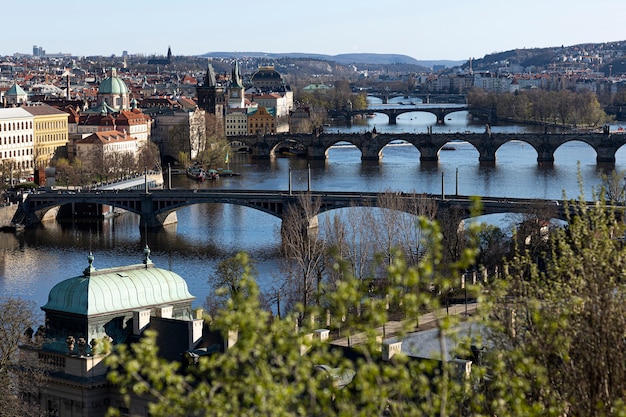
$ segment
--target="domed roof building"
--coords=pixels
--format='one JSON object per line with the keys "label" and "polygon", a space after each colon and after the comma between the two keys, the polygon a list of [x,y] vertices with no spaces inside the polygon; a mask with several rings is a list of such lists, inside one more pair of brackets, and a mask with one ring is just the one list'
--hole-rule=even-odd
{"label": "domed roof building", "polygon": [[150,259],[150,250],[146,245],[143,262],[139,264],[100,269],[94,267],[94,258],[91,253],[88,258],[89,264],[80,275],[58,282],[49,293],[48,301],[42,308],[46,317],[45,336],[41,347],[29,348],[28,342],[23,350],[24,354],[33,354],[33,360],[40,359],[54,367],[39,391],[39,405],[51,415],[81,417],[105,417],[109,405],[121,411],[128,410],[127,415],[147,415],[147,397],[134,398],[132,406],[129,410],[117,387],[107,380],[108,368],[105,359],[115,345],[123,344],[130,345],[139,340],[147,329],[156,330],[159,356],[171,361],[182,361],[185,353],[204,345],[208,330],[204,325],[202,309],[192,310],[192,302],[195,298],[189,293],[186,281],[176,273],[156,267]]}
{"label": "domed roof building", "polygon": [[4,95],[5,105],[10,106],[15,106],[20,105],[28,101],[28,96],[26,92],[15,82]]}
{"label": "domed roof building", "polygon": [[276,92],[285,90],[285,85],[282,76],[279,72],[275,70],[273,66],[260,66],[256,72],[252,75],[251,80],[253,86],[258,89],[262,91],[271,91]]}
{"label": "domed roof building", "polygon": [[117,111],[126,110],[130,110],[130,105],[129,90],[125,82],[117,76],[117,72],[115,68],[112,68],[110,75],[101,82],[98,88],[97,101],[99,104],[104,100],[111,107]]}
{"label": "domed roof building", "polygon": [[146,246],[143,264],[103,269],[99,270],[93,267],[94,257],[90,254],[89,265],[81,275],[61,281],[53,287],[49,294],[48,301],[42,308],[46,314],[48,325],[46,334],[51,343],[48,347],[53,350],[59,350],[56,341],[63,341],[61,351],[68,351],[64,341],[70,334],[76,339],[83,338],[88,341],[105,337],[111,337],[114,344],[124,342],[128,335],[127,322],[137,319],[135,311],[144,310],[157,315],[186,320],[191,319],[191,304],[195,298],[189,293],[186,281],[176,273],[155,267],[149,257],[149,250]]}

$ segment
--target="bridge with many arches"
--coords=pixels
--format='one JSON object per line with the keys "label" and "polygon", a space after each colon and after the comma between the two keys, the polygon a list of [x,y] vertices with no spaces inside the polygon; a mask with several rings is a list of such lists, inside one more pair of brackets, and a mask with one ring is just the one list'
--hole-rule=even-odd
{"label": "bridge with many arches", "polygon": [[340,142],[347,142],[357,147],[361,153],[361,160],[378,160],[383,157],[383,149],[388,143],[402,141],[413,145],[420,152],[420,162],[438,161],[440,150],[447,144],[457,142],[467,142],[473,145],[479,153],[479,162],[484,163],[496,163],[496,151],[503,145],[512,141],[524,141],[536,150],[538,163],[553,163],[555,151],[566,142],[579,141],[588,144],[596,153],[597,163],[615,163],[616,152],[626,143],[626,132],[586,132],[564,133],[493,133],[487,128],[484,133],[388,133],[365,132],[361,133],[327,133],[323,131],[312,134],[294,134],[229,136],[228,140],[232,143],[244,144],[251,151],[254,158],[269,159],[282,143],[298,143],[305,151],[306,158],[313,160],[325,160],[331,147]]}

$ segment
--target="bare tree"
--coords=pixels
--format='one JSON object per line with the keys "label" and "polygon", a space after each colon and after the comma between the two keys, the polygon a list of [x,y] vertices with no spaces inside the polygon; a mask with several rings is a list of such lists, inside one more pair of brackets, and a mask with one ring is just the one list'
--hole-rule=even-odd
{"label": "bare tree", "polygon": [[375,223],[381,227],[375,228],[380,245],[376,251],[387,254],[387,262],[392,262],[391,255],[397,249],[401,251],[409,265],[416,265],[424,251],[418,217],[424,217],[429,220],[434,220],[437,210],[437,205],[435,201],[427,196],[420,194],[409,194],[387,191],[378,197],[378,207],[382,208],[379,221]]}
{"label": "bare tree", "polygon": [[[374,243],[371,232],[372,220],[371,211],[367,208],[353,206],[347,211],[343,211],[341,215],[336,215],[326,221],[324,226],[328,247],[330,248],[328,262],[341,262],[346,265],[337,272],[341,274],[347,272],[362,282],[372,270]],[[342,279],[342,276],[332,276],[332,282]]]}
{"label": "bare tree", "polygon": [[145,167],[151,170],[155,169],[160,171],[161,167],[161,161],[160,152],[158,147],[155,143],[151,142],[147,142],[138,152],[137,165],[139,169],[143,169]]}
{"label": "bare tree", "polygon": [[[286,305],[299,303],[305,308],[314,304],[319,304],[324,274],[324,257],[326,245],[324,241],[320,236],[316,227],[311,228],[311,221],[317,221],[320,205],[319,199],[314,201],[309,193],[304,193],[299,195],[294,203],[288,206],[282,221],[281,233],[282,241],[281,249],[282,259],[282,267],[286,276],[287,296]],[[303,319],[304,313],[300,311],[299,320]]]}
{"label": "bare tree", "polygon": [[254,265],[247,255],[242,253],[224,260],[218,263],[213,273],[209,275],[208,282],[212,287],[212,293],[207,298],[205,304],[209,313],[214,315],[219,310],[225,308],[228,299],[236,299],[244,289],[241,288],[240,282],[244,274],[256,276]]}
{"label": "bare tree", "polygon": [[[37,360],[26,353],[39,346],[42,340],[40,333],[34,338],[33,326],[35,326],[34,303],[19,299],[11,298],[0,298],[0,415],[4,417],[38,416],[43,414],[39,408],[37,392],[44,382],[46,373],[45,367]],[[19,352],[21,347],[24,352]]]}
{"label": "bare tree", "polygon": [[610,174],[603,173],[601,174],[602,182],[602,186],[606,198],[609,203],[623,203],[626,199],[626,171],[620,171],[612,170]]}

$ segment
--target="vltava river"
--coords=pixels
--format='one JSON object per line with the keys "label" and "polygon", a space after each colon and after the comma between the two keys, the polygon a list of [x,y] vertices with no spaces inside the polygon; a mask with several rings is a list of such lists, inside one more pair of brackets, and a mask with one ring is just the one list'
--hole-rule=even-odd
{"label": "vltava river", "polygon": [[[240,206],[207,204],[189,207],[178,211],[178,223],[162,230],[145,232],[139,228],[138,218],[130,214],[106,221],[67,224],[47,223],[18,235],[0,234],[0,296],[17,296],[34,301],[39,307],[46,303],[49,290],[59,281],[80,274],[86,266],[89,250],[95,255],[94,267],[101,268],[141,262],[143,246],[148,242],[156,266],[174,271],[187,280],[191,293],[197,297],[194,305],[201,306],[210,289],[206,279],[218,262],[243,250],[249,252],[256,263],[261,287],[268,287],[278,276],[277,256],[279,220],[262,212]],[[307,161],[303,159],[277,158],[267,161],[254,161],[244,154],[230,155],[231,168],[242,173],[241,177],[224,178],[199,184],[180,176],[172,178],[175,187],[204,187],[277,190],[287,190],[290,167],[292,171],[292,189],[305,191],[310,171],[312,188],[317,190],[378,191],[390,190],[394,191],[440,193],[443,171],[445,193],[452,194],[457,186],[460,194],[511,197],[561,198],[564,191],[570,199],[579,195],[578,173],[580,169],[585,195],[590,199],[592,188],[599,186],[601,169],[596,164],[594,151],[582,142],[570,142],[557,150],[553,167],[538,166],[536,152],[524,142],[512,142],[498,150],[496,166],[479,166],[477,151],[467,143],[454,143],[455,150],[441,151],[439,164],[420,164],[418,151],[410,145],[392,145],[385,148],[381,162],[361,162],[359,150],[351,146],[338,146],[330,149],[328,161]],[[356,125],[346,130],[363,131],[376,127],[379,132],[396,131],[426,132],[427,126],[435,123],[434,117],[423,112],[401,115],[397,126],[388,126],[384,115],[367,120],[367,125]],[[449,115],[444,126],[433,126],[433,131],[484,131],[484,125],[471,123],[464,112]],[[626,170],[626,151],[619,150],[615,169]],[[493,126],[492,131],[525,131],[521,126]],[[331,132],[340,128],[328,127]]]}

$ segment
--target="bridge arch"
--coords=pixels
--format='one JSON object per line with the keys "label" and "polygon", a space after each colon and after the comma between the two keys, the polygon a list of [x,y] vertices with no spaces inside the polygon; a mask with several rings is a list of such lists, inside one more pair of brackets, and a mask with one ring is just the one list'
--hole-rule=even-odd
{"label": "bridge arch", "polygon": [[511,140],[497,145],[494,153],[497,158],[499,152],[506,152],[512,148],[516,148],[515,150],[519,153],[519,143],[524,148],[528,147],[528,149],[532,150],[535,154],[535,159],[539,157],[539,152],[533,144],[523,140],[514,139],[516,140]]}
{"label": "bridge arch", "polygon": [[110,206],[111,207],[124,210],[141,216],[141,210],[137,205],[130,201],[126,202],[120,201],[112,201],[102,194],[102,198],[85,198],[83,193],[78,193],[74,194],[69,194],[70,198],[65,198],[61,204],[58,200],[51,200],[43,202],[37,205],[29,210],[29,219],[25,219],[28,224],[41,222],[45,217],[47,213],[54,209],[69,205],[82,204],[89,204]]}
{"label": "bridge arch", "polygon": [[[603,150],[599,149],[583,137],[579,139],[572,139],[559,144],[553,149],[553,160],[567,160],[570,153],[569,151],[575,151],[576,157],[571,161],[576,163],[579,161],[583,164],[587,162],[592,163],[598,160],[601,155],[600,154]],[[615,150],[612,149],[608,150],[604,149],[605,152],[603,156],[610,159],[615,160]]]}

